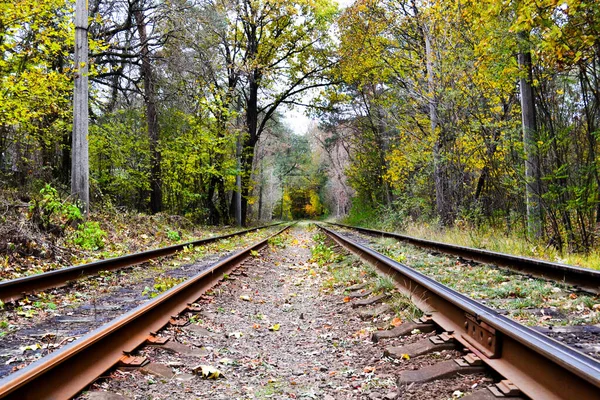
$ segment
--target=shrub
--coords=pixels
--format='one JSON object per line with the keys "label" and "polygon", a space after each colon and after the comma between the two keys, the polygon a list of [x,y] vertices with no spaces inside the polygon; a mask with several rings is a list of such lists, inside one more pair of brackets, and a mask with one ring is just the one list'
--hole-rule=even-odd
{"label": "shrub", "polygon": [[181,240],[181,237],[178,231],[168,231],[167,234],[167,238],[172,241],[177,241]]}
{"label": "shrub", "polygon": [[58,231],[62,233],[66,225],[79,221],[82,217],[81,213],[77,205],[66,200],[61,200],[57,190],[47,183],[39,192],[41,197],[32,200],[29,208],[30,218],[33,221],[42,229],[46,231],[54,232]]}
{"label": "shrub", "polygon": [[86,250],[96,250],[100,249],[104,247],[104,240],[107,236],[107,233],[101,229],[98,222],[86,222],[79,225],[77,230],[74,232],[72,241],[76,245]]}

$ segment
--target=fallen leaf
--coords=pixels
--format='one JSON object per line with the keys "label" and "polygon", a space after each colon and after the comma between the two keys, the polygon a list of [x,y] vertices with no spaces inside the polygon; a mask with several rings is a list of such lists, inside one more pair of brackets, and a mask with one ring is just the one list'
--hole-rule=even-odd
{"label": "fallen leaf", "polygon": [[401,359],[410,360],[410,356],[409,355],[405,353],[406,354],[402,354],[401,357]]}
{"label": "fallen leaf", "polygon": [[19,348],[22,352],[25,352],[29,350],[34,351],[38,349],[41,349],[41,347],[38,343],[31,345],[23,346]]}
{"label": "fallen leaf", "polygon": [[245,301],[251,301],[251,298],[247,295],[241,295],[240,298],[241,299]]}
{"label": "fallen leaf", "polygon": [[260,325],[256,323],[253,324],[253,329],[257,330],[260,329]]}
{"label": "fallen leaf", "polygon": [[220,377],[224,377],[222,373],[216,368],[212,366],[208,365],[201,365],[199,366],[194,368],[193,371],[195,374],[200,375],[205,379],[217,379]]}
{"label": "fallen leaf", "polygon": [[376,369],[377,368],[370,366],[368,366],[364,368],[364,372],[367,373],[373,373]]}
{"label": "fallen leaf", "polygon": [[572,293],[568,296],[572,299],[576,299],[578,297],[576,293]]}
{"label": "fallen leaf", "polygon": [[280,324],[274,324],[274,325],[268,328],[271,331],[278,331],[280,328]]}
{"label": "fallen leaf", "polygon": [[399,318],[398,317],[394,318],[391,322],[391,325],[395,327],[400,326],[398,325],[402,324],[402,320]]}
{"label": "fallen leaf", "polygon": [[346,296],[343,300],[345,303],[350,301],[351,300],[349,296]]}

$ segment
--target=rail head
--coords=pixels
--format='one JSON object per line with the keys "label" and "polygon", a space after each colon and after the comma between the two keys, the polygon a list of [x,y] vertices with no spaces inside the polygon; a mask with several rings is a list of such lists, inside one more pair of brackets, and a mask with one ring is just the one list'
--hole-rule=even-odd
{"label": "rail head", "polygon": [[[464,339],[463,344],[470,345],[469,334],[465,329],[469,316],[478,322],[482,322],[490,326],[498,332],[497,339],[504,343],[501,356],[488,357],[478,348],[473,349],[486,363],[503,374],[516,375],[515,371],[526,371],[535,376],[524,379],[518,376],[507,376],[515,382],[522,382],[521,390],[533,398],[548,398],[565,399],[570,398],[595,399],[600,388],[600,362],[576,350],[506,317],[468,297],[457,292],[413,269],[354,241],[335,231],[320,225],[318,226],[337,242],[379,268],[384,272],[395,276],[397,282],[404,287],[406,293],[418,295],[420,302],[430,307],[429,311],[433,310],[433,319],[445,329],[455,332],[455,337]],[[564,387],[565,381],[577,386],[581,397],[570,397],[573,392],[562,398],[559,393]],[[556,381],[551,383],[555,385],[550,391],[543,387],[541,382],[543,376],[552,376]],[[538,362],[541,369],[533,369],[526,359]],[[521,365],[506,365],[503,359],[509,359],[513,362]],[[534,394],[543,393],[541,397]]]}

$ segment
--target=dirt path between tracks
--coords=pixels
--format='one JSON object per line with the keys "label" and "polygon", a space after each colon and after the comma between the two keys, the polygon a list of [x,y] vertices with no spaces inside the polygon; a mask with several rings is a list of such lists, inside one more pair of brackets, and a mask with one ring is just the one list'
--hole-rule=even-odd
{"label": "dirt path between tracks", "polygon": [[[431,383],[424,387],[396,388],[396,376],[402,369],[416,369],[440,360],[456,357],[458,352],[451,350],[409,360],[394,360],[383,357],[383,347],[396,343],[409,343],[423,338],[425,333],[375,344],[370,340],[371,332],[380,327],[389,327],[396,315],[394,311],[370,318],[359,315],[361,311],[350,307],[345,287],[332,283],[332,272],[311,260],[312,232],[302,227],[292,229],[282,242],[272,244],[258,256],[244,263],[239,272],[223,282],[204,298],[203,311],[191,317],[190,324],[184,327],[171,327],[162,332],[175,346],[144,347],[138,354],[147,357],[151,364],[143,369],[113,371],[108,378],[97,382],[81,398],[121,398],[97,393],[102,391],[132,399],[316,399],[334,400],[343,399],[452,399],[483,383],[487,379],[479,374]],[[205,374],[220,375],[217,379],[204,379],[201,366],[205,366]],[[358,276],[366,275],[358,268]],[[358,283],[350,280],[345,286]]]}

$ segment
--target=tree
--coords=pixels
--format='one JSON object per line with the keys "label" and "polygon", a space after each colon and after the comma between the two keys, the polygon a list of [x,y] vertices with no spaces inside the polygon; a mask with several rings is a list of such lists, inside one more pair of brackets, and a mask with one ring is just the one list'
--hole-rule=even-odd
{"label": "tree", "polygon": [[254,150],[262,133],[278,108],[284,105],[298,105],[300,95],[309,90],[327,86],[332,83],[328,76],[328,72],[335,62],[330,51],[332,44],[328,30],[337,10],[335,4],[327,0],[317,1],[300,1],[293,4],[271,0],[240,0],[235,5],[236,17],[229,19],[233,25],[232,32],[241,32],[243,56],[237,70],[242,72],[246,127],[241,158],[242,176],[242,220],[245,225],[248,212],[248,197],[251,185],[250,180],[254,156]]}
{"label": "tree", "polygon": [[0,6],[0,169],[13,179],[13,183],[21,187],[33,185],[38,179],[47,180],[58,178],[65,184],[69,181],[70,161],[69,155],[72,87],[69,55],[72,50],[74,35],[71,15],[65,1],[38,1],[2,2]]}

